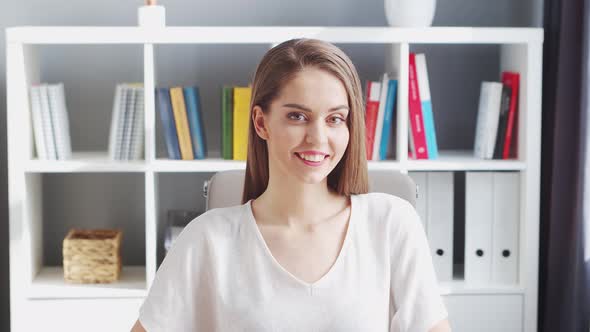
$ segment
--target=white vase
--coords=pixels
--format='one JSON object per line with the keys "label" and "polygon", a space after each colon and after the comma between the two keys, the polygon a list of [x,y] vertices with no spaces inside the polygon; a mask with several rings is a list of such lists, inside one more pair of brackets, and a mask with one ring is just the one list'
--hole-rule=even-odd
{"label": "white vase", "polygon": [[399,27],[427,27],[432,25],[435,12],[436,0],[384,0],[386,18],[390,26]]}

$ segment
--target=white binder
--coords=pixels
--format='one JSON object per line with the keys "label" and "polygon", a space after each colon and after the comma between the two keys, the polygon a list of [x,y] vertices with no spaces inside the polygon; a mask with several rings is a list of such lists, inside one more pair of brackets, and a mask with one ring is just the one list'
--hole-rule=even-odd
{"label": "white binder", "polygon": [[454,201],[453,197],[454,189],[452,172],[428,172],[427,177],[427,217],[428,239],[434,266],[439,281],[451,281],[453,274],[453,215]]}
{"label": "white binder", "polygon": [[493,174],[494,180],[494,201],[493,208],[494,214],[492,256],[492,282],[514,284],[518,282],[519,232],[519,218],[520,214],[519,193],[519,174],[516,172],[497,172]]}
{"label": "white binder", "polygon": [[425,232],[428,233],[427,224],[426,219],[427,221],[427,212],[426,208],[427,200],[427,180],[426,182],[427,172],[409,172],[408,175],[412,178],[415,183],[417,187],[417,191],[418,193],[416,201],[416,209],[419,216],[423,225]]}
{"label": "white binder", "polygon": [[494,196],[493,185],[493,172],[466,172],[465,177],[465,268],[464,275],[466,283],[489,283],[491,279],[492,253],[493,207],[493,200]]}

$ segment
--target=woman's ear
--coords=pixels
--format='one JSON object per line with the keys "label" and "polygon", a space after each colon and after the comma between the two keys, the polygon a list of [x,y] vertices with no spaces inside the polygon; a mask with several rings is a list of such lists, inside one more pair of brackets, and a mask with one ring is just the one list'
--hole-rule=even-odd
{"label": "woman's ear", "polygon": [[254,127],[258,136],[264,140],[267,140],[269,136],[267,125],[266,121],[267,121],[266,117],[265,117],[261,107],[257,105],[255,107],[254,105],[252,112],[252,116]]}

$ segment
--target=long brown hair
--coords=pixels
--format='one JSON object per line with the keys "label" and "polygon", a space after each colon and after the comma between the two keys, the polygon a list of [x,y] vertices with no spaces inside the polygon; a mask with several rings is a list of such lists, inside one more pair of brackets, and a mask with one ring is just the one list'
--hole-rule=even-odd
{"label": "long brown hair", "polygon": [[294,78],[297,73],[308,67],[312,67],[323,70],[333,75],[341,81],[347,92],[350,111],[346,121],[349,131],[349,143],[341,160],[328,176],[327,182],[330,189],[342,195],[360,194],[368,192],[368,179],[365,146],[364,104],[361,84],[357,71],[349,57],[340,49],[331,43],[315,39],[300,38],[288,40],[270,49],[263,57],[256,70],[252,86],[246,168],[242,204],[258,197],[266,190],[269,180],[269,170],[268,151],[266,141],[259,137],[254,127],[252,110],[254,106],[258,105],[266,115],[269,111],[270,105],[290,79]]}

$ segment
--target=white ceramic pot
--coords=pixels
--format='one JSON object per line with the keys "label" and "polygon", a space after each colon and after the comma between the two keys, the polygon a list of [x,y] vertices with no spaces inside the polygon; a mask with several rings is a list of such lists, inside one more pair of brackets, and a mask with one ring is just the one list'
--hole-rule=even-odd
{"label": "white ceramic pot", "polygon": [[390,26],[399,27],[427,27],[432,25],[435,12],[436,0],[384,0],[386,18]]}

